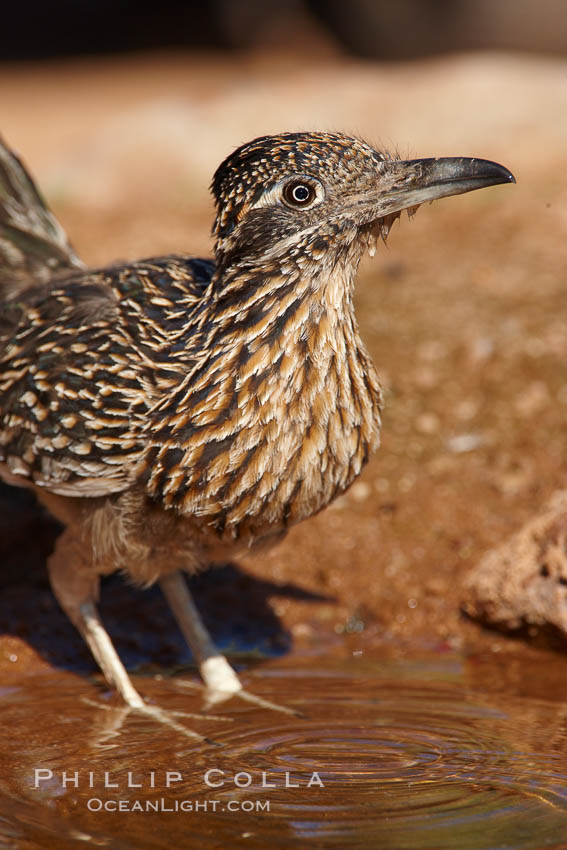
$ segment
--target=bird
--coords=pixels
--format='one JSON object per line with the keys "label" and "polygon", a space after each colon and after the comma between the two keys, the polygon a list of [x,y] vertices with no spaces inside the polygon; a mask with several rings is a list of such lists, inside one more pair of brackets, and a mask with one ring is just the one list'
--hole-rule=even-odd
{"label": "bird", "polygon": [[379,444],[383,395],[377,373],[360,336],[353,305],[354,283],[361,258],[367,250],[371,256],[404,210],[411,214],[424,202],[516,180],[509,170],[496,162],[470,157],[403,159],[343,133],[312,131],[259,137],[238,147],[218,166],[211,183],[215,207],[213,260],[182,253],[88,269],[78,257],[20,158],[3,142],[0,147],[0,477],[9,484],[29,488],[65,527],[47,564],[51,586],[61,606],[85,640],[108,683],[131,709],[150,710],[125,670],[97,610],[101,576],[120,570],[142,588],[158,582],[188,643],[212,702],[249,693],[206,631],[183,574],[276,544],[292,526],[322,510],[353,483]]}

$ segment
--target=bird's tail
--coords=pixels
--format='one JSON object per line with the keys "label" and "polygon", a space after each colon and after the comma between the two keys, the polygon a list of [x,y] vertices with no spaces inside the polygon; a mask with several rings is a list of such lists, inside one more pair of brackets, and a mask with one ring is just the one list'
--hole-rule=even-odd
{"label": "bird's tail", "polygon": [[37,189],[33,180],[20,160],[0,139],[0,301],[33,283],[46,283],[54,274],[73,268],[83,268],[83,264],[75,254],[62,227],[47,206]]}

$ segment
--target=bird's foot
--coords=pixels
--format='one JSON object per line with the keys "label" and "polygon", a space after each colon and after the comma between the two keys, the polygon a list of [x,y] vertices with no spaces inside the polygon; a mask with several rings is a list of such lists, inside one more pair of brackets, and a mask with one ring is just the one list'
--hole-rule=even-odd
{"label": "bird's foot", "polygon": [[203,707],[206,712],[212,707],[228,700],[234,697],[238,698],[262,708],[278,712],[297,717],[303,717],[303,713],[298,710],[281,705],[261,697],[245,689],[241,685],[238,690],[233,691],[219,690],[213,690],[197,682],[182,680],[175,680],[176,684],[182,687],[201,691],[203,694]]}
{"label": "bird's foot", "polygon": [[193,730],[178,721],[178,718],[187,719],[226,722],[232,722],[234,718],[213,714],[195,713],[178,710],[166,709],[156,705],[149,704],[140,699],[137,703],[118,706],[114,706],[83,696],[82,701],[87,704],[112,713],[112,722],[107,731],[108,738],[119,733],[127,717],[134,711],[160,724],[193,741],[204,743],[215,744],[212,739]]}
{"label": "bird's foot", "polygon": [[177,718],[201,719],[220,721],[231,721],[231,718],[217,715],[212,715],[196,714],[177,710],[165,709],[158,706],[145,703],[143,706],[137,706],[133,710],[153,720],[190,739],[203,743],[216,743],[209,738],[188,728],[183,724],[178,722]]}
{"label": "bird's foot", "polygon": [[244,689],[243,689],[236,695],[243,700],[258,706],[259,707],[297,717],[304,717],[303,713],[296,709],[289,708],[289,707],[272,702]]}
{"label": "bird's foot", "polygon": [[220,653],[208,658],[199,665],[200,672],[205,686],[182,680],[177,680],[181,686],[202,689],[204,693],[204,708],[207,712],[211,707],[236,697],[260,707],[294,716],[301,716],[301,713],[296,710],[277,704],[258,696],[244,689],[238,677],[224,656]]}

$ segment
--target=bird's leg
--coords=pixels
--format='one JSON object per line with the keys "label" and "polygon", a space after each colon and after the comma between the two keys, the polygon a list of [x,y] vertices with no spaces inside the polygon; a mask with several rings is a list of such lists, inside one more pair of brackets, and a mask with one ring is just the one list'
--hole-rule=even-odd
{"label": "bird's leg", "polygon": [[238,677],[224,656],[217,649],[200,616],[183,576],[179,570],[160,578],[160,586],[198,665],[201,676],[205,684],[207,697],[206,705],[213,705],[228,699],[234,695],[261,707],[297,716],[299,712],[276,704],[255,695],[244,689]]}
{"label": "bird's leg", "polygon": [[83,637],[110,686],[118,691],[127,705],[137,709],[145,705],[143,700],[134,688],[126,671],[99,616],[96,605],[99,593],[99,576],[91,564],[85,564],[85,544],[68,529],[58,538],[55,551],[48,561],[48,568],[51,585],[55,595],[64,611]]}
{"label": "bird's leg", "polygon": [[101,620],[97,609],[93,601],[89,600],[80,604],[78,616],[74,622],[81,633],[109,684],[118,691],[126,703],[133,708],[140,708],[144,705],[144,701],[134,688],[126,671]]}
{"label": "bird's leg", "polygon": [[175,716],[196,717],[184,712],[172,712],[145,703],[134,687],[99,616],[96,605],[99,589],[99,577],[91,562],[85,563],[85,543],[68,528],[58,539],[55,550],[48,563],[51,586],[62,608],[84,638],[109,685],[117,690],[128,707],[139,711],[191,739],[201,741],[205,740],[204,736],[192,731],[176,721]]}
{"label": "bird's leg", "polygon": [[201,676],[207,689],[210,703],[219,702],[242,690],[242,686],[236,674],[226,659],[216,647],[201,618],[182,574],[177,571],[160,578],[160,585],[170,607],[198,665]]}

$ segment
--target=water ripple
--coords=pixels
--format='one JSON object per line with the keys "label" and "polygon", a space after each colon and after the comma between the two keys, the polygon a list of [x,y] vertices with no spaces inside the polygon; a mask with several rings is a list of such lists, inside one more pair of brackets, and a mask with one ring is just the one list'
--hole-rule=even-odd
{"label": "water ripple", "polygon": [[[317,670],[280,661],[270,662],[249,676],[249,686],[264,697],[296,706],[305,714],[300,718],[276,714],[237,701],[226,708],[227,721],[196,720],[192,726],[216,741],[188,748],[175,734],[141,718],[116,719],[114,710],[99,711],[76,700],[77,690],[93,694],[89,684],[75,680],[56,693],[46,686],[42,696],[42,717],[25,690],[0,697],[5,722],[0,737],[2,784],[0,791],[0,836],[17,848],[53,847],[84,846],[84,842],[116,848],[227,847],[242,841],[248,848],[293,847],[305,841],[311,847],[381,850],[531,850],[567,848],[567,742],[565,734],[567,703],[483,692],[477,680],[471,689],[466,669],[436,660],[435,665],[417,664],[409,675],[407,665],[391,663],[341,664],[317,662]],[[119,797],[127,801],[165,799],[170,806],[187,799],[215,806],[215,810],[128,813],[91,812],[86,803],[94,796],[104,800]],[[145,679],[146,690],[165,707],[198,710],[197,696],[182,689],[175,680],[156,683]],[[50,785],[38,790],[30,785],[34,766],[48,766],[55,775]],[[80,787],[63,787],[61,771],[77,772]],[[229,804],[262,803],[264,809],[229,811]],[[165,771],[178,771],[182,779],[165,788]],[[119,789],[100,788],[105,770]],[[86,787],[89,770],[95,777],[95,789]],[[139,789],[125,785],[128,770]],[[154,787],[148,785],[153,770]]]}

